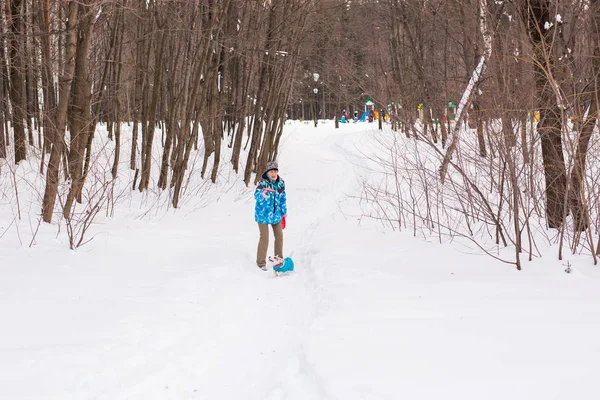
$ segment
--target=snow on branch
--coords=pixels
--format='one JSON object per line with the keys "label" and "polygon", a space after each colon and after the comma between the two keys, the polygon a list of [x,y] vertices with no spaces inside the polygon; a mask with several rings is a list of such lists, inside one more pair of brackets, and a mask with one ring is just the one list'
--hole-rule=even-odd
{"label": "snow on branch", "polygon": [[480,81],[483,71],[486,59],[485,55],[481,57],[481,58],[471,77],[466,89],[463,94],[461,99],[458,105],[457,110],[455,117],[455,127],[458,126],[459,116],[461,116],[464,110],[474,88],[476,84]]}

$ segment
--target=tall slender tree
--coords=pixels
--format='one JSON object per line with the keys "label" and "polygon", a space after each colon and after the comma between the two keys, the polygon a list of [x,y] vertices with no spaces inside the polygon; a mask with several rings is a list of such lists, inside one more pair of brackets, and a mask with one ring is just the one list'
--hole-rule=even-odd
{"label": "tall slender tree", "polygon": [[66,23],[67,28],[66,33],[64,64],[60,81],[58,105],[54,114],[54,126],[56,130],[50,136],[50,140],[52,145],[47,172],[46,184],[42,207],[42,215],[44,222],[51,223],[53,214],[58,190],[60,164],[65,148],[65,143],[64,139],[67,113],[72,82],[75,69],[75,61],[77,45],[77,28],[79,13],[79,3],[71,0],[68,4],[68,11]]}
{"label": "tall slender tree", "polygon": [[15,163],[19,163],[22,160],[26,159],[26,138],[25,131],[26,105],[25,88],[23,82],[25,81],[24,54],[24,25],[22,9],[23,5],[23,0],[10,0],[6,2],[6,13],[8,17],[10,32],[9,48],[10,58],[10,97],[12,108],[12,123],[14,134]]}

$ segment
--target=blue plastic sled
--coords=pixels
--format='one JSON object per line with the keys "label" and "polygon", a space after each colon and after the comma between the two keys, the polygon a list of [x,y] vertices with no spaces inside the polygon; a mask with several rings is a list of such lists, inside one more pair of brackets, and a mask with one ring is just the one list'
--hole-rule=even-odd
{"label": "blue plastic sled", "polygon": [[273,270],[277,273],[281,273],[290,272],[294,270],[294,264],[293,260],[289,257],[284,258],[284,259],[282,264],[276,265],[273,266]]}

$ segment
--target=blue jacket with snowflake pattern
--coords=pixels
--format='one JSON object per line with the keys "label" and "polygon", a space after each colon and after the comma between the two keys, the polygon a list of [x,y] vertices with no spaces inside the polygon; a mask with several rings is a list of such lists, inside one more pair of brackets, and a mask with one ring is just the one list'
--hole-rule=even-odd
{"label": "blue jacket with snowflake pattern", "polygon": [[[255,213],[255,221],[261,224],[278,224],[281,220],[283,216],[287,214],[285,183],[283,179],[278,176],[276,180],[274,181],[267,177],[260,180],[254,194],[256,200]],[[262,194],[264,189],[270,190],[266,192],[267,198],[265,199]]]}

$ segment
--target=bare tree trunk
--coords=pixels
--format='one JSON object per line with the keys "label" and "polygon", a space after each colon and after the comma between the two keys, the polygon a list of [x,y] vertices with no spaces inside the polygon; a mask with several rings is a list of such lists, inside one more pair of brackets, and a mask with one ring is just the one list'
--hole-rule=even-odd
{"label": "bare tree trunk", "polygon": [[[232,142],[233,148],[231,161],[235,172],[239,173],[240,156],[244,132],[247,126],[248,104],[248,95],[250,87],[251,78],[255,65],[255,57],[248,60],[248,58],[241,56],[241,52],[234,54],[231,58],[234,70],[230,75],[235,86],[234,105],[235,114],[234,117],[237,125]],[[237,29],[237,24],[230,26],[229,33],[237,43],[243,43],[245,48],[253,44],[240,40],[250,29],[250,13],[243,9],[239,11],[243,16],[243,30]],[[235,16],[238,11],[233,11]]]}
{"label": "bare tree trunk", "polygon": [[[165,110],[166,116],[166,135],[163,139],[164,142],[162,159],[158,184],[159,188],[166,189],[168,181],[169,168],[175,161],[176,156],[175,151],[172,151],[177,142],[181,137],[183,128],[187,131],[188,127],[182,128],[182,121],[186,119],[185,112],[189,103],[194,103],[194,101],[189,99],[190,95],[190,90],[191,70],[193,63],[192,47],[195,47],[193,41],[188,37],[183,40],[176,35],[171,38],[168,46],[172,50],[176,50],[176,54],[166,61],[168,70],[172,72],[165,81],[165,87],[163,90],[165,100],[168,104]],[[195,12],[189,22],[191,31],[195,20]]]}
{"label": "bare tree trunk", "polygon": [[[123,8],[120,8],[117,21],[119,29],[118,30],[118,47],[116,61],[115,98],[116,103],[115,106],[115,152],[112,169],[111,170],[112,178],[116,179],[118,175],[118,167],[120,158],[121,136],[121,102],[122,92],[121,88],[122,70],[123,63],[122,62],[123,40],[124,28],[124,13]],[[88,152],[90,151],[88,147]]]}
{"label": "bare tree trunk", "polygon": [[550,80],[553,69],[554,59],[551,43],[554,27],[548,29],[545,25],[550,19],[550,10],[551,6],[548,0],[528,0],[527,9],[524,14],[534,49],[534,70],[536,75],[535,79],[538,105],[540,109],[540,118],[537,129],[541,139],[542,155],[546,188],[546,214],[550,228],[559,228],[563,222],[564,216],[565,195],[567,188],[567,184],[561,134],[562,125],[560,112],[552,85],[556,84]]}
{"label": "bare tree trunk", "polygon": [[[31,48],[31,41],[34,36],[33,29],[33,25],[24,20],[23,23],[23,38],[22,42],[23,46],[23,56],[22,60],[24,67],[24,81],[23,100],[25,108],[25,120],[27,128],[27,135],[28,143],[32,148],[35,144],[33,134],[33,128],[32,124],[34,117],[34,100],[36,96],[34,91],[36,83],[34,76],[35,61],[38,57],[34,57]],[[27,9],[28,2],[26,0],[23,4],[23,14],[26,16],[30,14]]]}
{"label": "bare tree trunk", "polygon": [[473,108],[474,112],[472,113],[472,117],[476,119],[477,138],[478,142],[479,154],[482,157],[487,157],[487,152],[485,142],[485,138],[483,126],[483,117],[481,114],[480,107],[478,102],[473,102]]}
{"label": "bare tree trunk", "polygon": [[130,169],[137,170],[138,136],[139,138],[139,127],[142,120],[142,108],[144,88],[144,74],[142,68],[147,67],[147,63],[144,50],[146,41],[143,27],[143,23],[139,22],[137,28],[137,38],[138,42],[136,46],[136,63],[138,66],[135,71],[135,79],[133,101],[133,118],[132,141],[130,161]]}
{"label": "bare tree trunk", "polygon": [[217,65],[216,69],[220,72],[217,76],[214,83],[212,101],[215,104],[214,109],[214,113],[211,117],[213,121],[213,135],[212,139],[215,146],[214,147],[215,151],[211,176],[211,182],[216,183],[218,173],[218,169],[220,164],[221,150],[224,129],[223,125],[222,100],[221,92],[219,89],[223,85],[217,80],[222,79],[223,73],[222,63],[223,61],[223,49],[221,49],[219,58],[217,61]]}
{"label": "bare tree trunk", "polygon": [[26,106],[23,83],[24,81],[24,62],[23,58],[24,54],[23,43],[24,31],[22,11],[22,0],[10,0],[6,2],[7,8],[7,15],[9,19],[10,33],[9,47],[10,57],[10,97],[13,113],[12,117],[14,136],[15,164],[26,158],[26,140],[24,123]]}
{"label": "bare tree trunk", "polygon": [[163,31],[159,31],[159,37],[155,55],[155,64],[153,90],[150,105],[148,111],[148,116],[146,132],[142,139],[143,154],[142,165],[142,172],[139,189],[141,191],[148,189],[150,178],[152,162],[152,151],[156,121],[156,113],[160,89],[160,81],[161,81],[163,57],[162,51],[164,43],[166,39],[166,35]]}
{"label": "bare tree trunk", "polygon": [[32,69],[33,73],[32,79],[31,92],[30,96],[32,101],[31,108],[32,106],[31,113],[33,117],[33,128],[37,130],[38,142],[38,148],[42,150],[43,140],[41,127],[42,125],[42,108],[38,94],[42,91],[40,85],[42,72],[41,67],[41,61],[39,56],[41,52],[41,41],[39,27],[41,26],[40,21],[41,14],[35,7],[36,0],[31,0],[32,5],[31,20],[32,33],[35,37],[32,38],[33,48],[31,56]]}
{"label": "bare tree trunk", "polygon": [[509,106],[510,102],[510,93],[511,89],[510,82],[511,77],[510,75],[509,68],[503,60],[505,56],[504,49],[504,38],[497,34],[494,38],[495,51],[493,60],[495,65],[495,71],[497,87],[499,92],[496,102],[499,107],[501,126],[504,141],[507,147],[514,146],[516,145],[516,138],[513,125],[511,107]]}
{"label": "bare tree trunk", "polygon": [[71,126],[70,145],[68,158],[71,186],[63,210],[64,218],[70,218],[72,206],[75,199],[80,203],[84,177],[83,170],[83,164],[85,149],[87,143],[88,133],[92,124],[91,108],[91,86],[89,74],[89,53],[95,17],[95,13],[89,0],[85,3],[80,3],[79,14],[85,18],[79,20],[77,48],[76,50],[74,79],[72,85],[72,93],[73,99],[68,110],[68,116]]}
{"label": "bare tree trunk", "polygon": [[53,133],[55,133],[57,128],[54,124],[56,121],[52,119],[56,112],[56,95],[53,83],[52,74],[52,64],[50,53],[50,0],[40,0],[41,6],[39,9],[40,13],[40,29],[42,33],[41,39],[41,73],[43,97],[44,97],[43,114],[43,120],[42,124],[44,133],[44,138],[42,156],[42,161],[40,164],[40,173],[43,173],[44,159],[46,153],[50,153]]}
{"label": "bare tree trunk", "polygon": [[50,223],[52,219],[58,187],[58,179],[60,163],[64,148],[64,134],[67,111],[71,84],[75,68],[75,59],[77,44],[77,34],[76,27],[78,23],[78,12],[79,8],[77,2],[71,1],[69,4],[69,13],[67,23],[67,37],[64,60],[66,61],[60,81],[59,101],[55,117],[55,126],[57,130],[51,137],[52,142],[52,146],[47,173],[46,185],[42,208],[42,214],[44,222]]}
{"label": "bare tree trunk", "polygon": [[256,155],[258,151],[259,145],[263,130],[263,111],[261,111],[266,77],[266,69],[265,62],[263,62],[260,67],[259,80],[256,98],[257,98],[256,104],[254,108],[254,118],[251,130],[250,138],[250,148],[248,152],[247,160],[244,175],[244,181],[247,186],[250,182],[252,172],[256,169]]}
{"label": "bare tree trunk", "polygon": [[583,231],[589,227],[589,218],[584,206],[585,200],[585,169],[588,145],[597,121],[596,115],[598,110],[596,100],[594,99],[590,108],[588,116],[581,127],[577,144],[577,150],[574,159],[575,159],[571,176],[571,194],[569,197],[573,220],[574,228],[577,231]]}
{"label": "bare tree trunk", "polygon": [[210,73],[208,76],[208,83],[211,87],[208,92],[206,101],[207,105],[206,112],[209,115],[201,121],[202,132],[204,141],[204,153],[203,162],[201,170],[201,175],[204,179],[210,156],[215,152],[215,147],[216,145],[214,139],[215,134],[214,131],[216,129],[215,124],[214,116],[216,112],[216,103],[214,100],[213,87],[214,83],[212,82],[217,78]]}
{"label": "bare tree trunk", "polygon": [[[6,125],[6,121],[5,117],[7,112],[6,96],[7,90],[6,84],[7,80],[6,59],[5,52],[5,40],[0,38],[0,158],[5,159],[7,155],[6,148],[9,145],[8,140],[9,131],[5,129]],[[5,37],[5,25],[0,12],[0,35]]]}
{"label": "bare tree trunk", "polygon": [[239,173],[239,166],[243,137],[244,132],[247,126],[247,119],[248,105],[247,96],[250,79],[250,74],[245,67],[245,61],[241,60],[239,61],[242,63],[241,68],[240,78],[238,81],[241,87],[239,96],[236,99],[236,109],[240,111],[237,117],[237,130],[233,144],[232,159],[233,168],[236,173]]}

